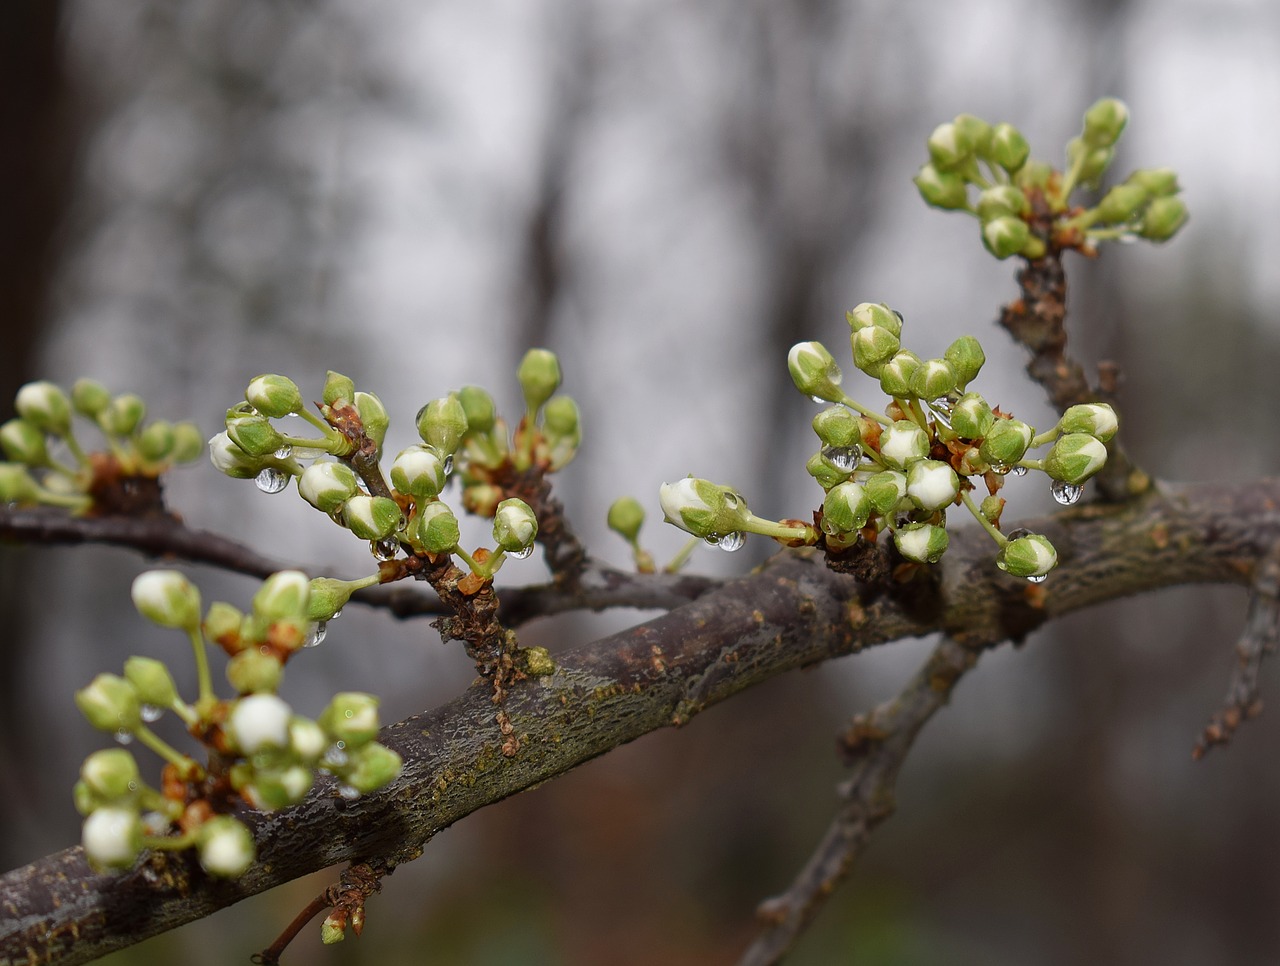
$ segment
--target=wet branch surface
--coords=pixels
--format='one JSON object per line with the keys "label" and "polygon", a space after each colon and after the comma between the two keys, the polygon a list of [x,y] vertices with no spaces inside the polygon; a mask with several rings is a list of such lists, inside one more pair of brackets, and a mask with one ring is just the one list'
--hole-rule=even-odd
{"label": "wet branch surface", "polygon": [[393,865],[414,858],[434,835],[469,813],[536,785],[657,728],[684,724],[707,707],[780,673],[898,639],[940,630],[970,651],[1022,636],[1060,614],[1151,589],[1193,583],[1247,583],[1280,539],[1280,480],[1236,486],[1166,487],[1127,503],[1078,506],[1026,525],[1046,534],[1059,550],[1060,566],[1047,583],[1035,586],[1001,573],[992,565],[993,549],[985,535],[970,529],[954,535],[934,591],[927,594],[875,594],[851,576],[834,573],[815,553],[783,552],[750,576],[721,585],[669,613],[620,633],[558,653],[556,673],[513,685],[502,708],[520,742],[519,753],[504,757],[490,689],[482,683],[440,707],[385,728],[378,739],[404,756],[404,773],[386,789],[351,803],[336,795],[331,781],[321,781],[306,802],[275,814],[247,816],[259,844],[259,861],[241,879],[227,883],[205,877],[191,853],[153,855],[125,875],[93,874],[77,846],[43,859],[0,878],[0,964],[82,963],[221,909],[249,896],[336,863],[376,859]]}

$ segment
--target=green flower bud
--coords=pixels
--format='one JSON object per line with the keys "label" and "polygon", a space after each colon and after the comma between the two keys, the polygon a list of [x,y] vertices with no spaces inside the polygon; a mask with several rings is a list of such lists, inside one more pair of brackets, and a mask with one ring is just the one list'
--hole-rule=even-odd
{"label": "green flower bud", "polygon": [[365,434],[373,441],[380,453],[390,421],[387,411],[379,398],[372,393],[356,391],[352,401],[360,416]]}
{"label": "green flower bud", "polygon": [[50,462],[44,433],[32,423],[22,418],[14,418],[0,426],[0,446],[7,458],[13,461],[35,467],[45,466]]}
{"label": "green flower bud", "polygon": [[639,501],[632,497],[625,496],[618,499],[610,506],[607,517],[607,526],[633,545],[637,542],[639,533],[645,518],[645,512]]}
{"label": "green flower bud", "polygon": [[953,503],[958,495],[959,487],[959,478],[950,465],[936,460],[924,459],[914,461],[907,471],[907,496],[920,508],[927,511],[939,510]]}
{"label": "green flower bud", "polygon": [[1120,100],[1113,98],[1103,98],[1094,103],[1085,113],[1082,139],[1091,148],[1111,148],[1118,140],[1127,122],[1128,112],[1126,105]]}
{"label": "green flower bud", "polygon": [[157,420],[146,426],[139,435],[137,443],[138,451],[142,458],[152,463],[158,463],[167,459],[173,451],[176,437],[173,425],[165,420]]}
{"label": "green flower bud", "polygon": [[1083,433],[1071,433],[1058,438],[1044,460],[1044,470],[1052,479],[1078,485],[1089,479],[1105,465],[1107,454],[1105,445],[1093,436]]}
{"label": "green flower bud", "polygon": [[745,500],[731,487],[716,484],[704,479],[689,477],[661,485],[659,496],[665,521],[698,537],[721,536],[742,531],[748,512]]}
{"label": "green flower bud", "polygon": [[343,504],[341,512],[344,525],[356,536],[370,541],[386,539],[401,526],[402,513],[396,501],[383,497],[372,497],[362,494],[352,497]]}
{"label": "green flower bud", "polygon": [[971,114],[964,113],[958,115],[953,119],[953,123],[959,134],[961,140],[971,145],[971,151],[985,157],[989,151],[993,130],[991,125],[986,121]]}
{"label": "green flower bud", "polygon": [[885,463],[895,469],[903,469],[914,461],[927,457],[930,445],[928,434],[914,422],[907,420],[900,420],[895,422],[883,432],[880,438],[880,454]]}
{"label": "green flower bud", "polygon": [[819,341],[798,343],[791,348],[788,355],[788,369],[794,384],[803,393],[816,401],[839,402],[844,396],[838,387],[842,377],[840,370],[829,351]]}
{"label": "green flower bud", "polygon": [[141,700],[144,704],[159,708],[170,708],[178,701],[178,693],[173,678],[165,664],[158,660],[141,656],[132,656],[124,663],[124,676],[135,688]]}
{"label": "green flower bud", "polygon": [[979,439],[984,437],[994,425],[995,419],[992,409],[983,397],[976,393],[967,393],[954,406],[950,416],[952,429],[961,437],[967,439]]}
{"label": "green flower bud", "polygon": [[224,731],[239,751],[248,757],[267,749],[283,749],[288,746],[289,728],[292,712],[288,704],[274,694],[266,693],[254,693],[236,700],[224,726]]}
{"label": "green flower bud", "polygon": [[304,618],[308,612],[310,588],[310,581],[303,572],[295,570],[285,570],[274,573],[265,579],[253,598],[252,605],[254,616],[269,624],[277,621]]}
{"label": "green flower bud", "polygon": [[512,553],[521,553],[532,546],[538,530],[538,522],[532,509],[523,501],[517,498],[511,498],[502,501],[498,506],[495,513],[492,535],[499,548]]}
{"label": "green flower bud", "polygon": [[927,147],[933,164],[941,171],[948,171],[961,165],[973,154],[973,144],[968,138],[965,130],[953,123],[945,123],[937,126],[927,140]]}
{"label": "green flower bud", "polygon": [[937,562],[949,546],[949,535],[944,527],[925,523],[916,523],[897,528],[893,533],[895,546],[900,554],[909,561],[932,564]]}
{"label": "green flower bud", "polygon": [[80,776],[87,788],[100,799],[107,802],[134,802],[141,783],[138,767],[132,755],[122,748],[98,750],[87,757],[81,767]]}
{"label": "green flower bud", "polygon": [[561,372],[558,359],[554,353],[545,349],[530,349],[523,358],[517,370],[517,377],[520,384],[528,412],[534,413],[551,398],[561,383]]}
{"label": "green flower bud", "polygon": [[37,502],[39,498],[39,488],[25,466],[17,463],[0,463],[0,504],[27,504]]}
{"label": "green flower bud", "polygon": [[1019,130],[1010,124],[1002,122],[993,127],[989,148],[989,160],[1013,174],[1021,169],[1029,156],[1029,145]]}
{"label": "green flower bud", "polygon": [[346,919],[345,915],[340,916],[336,913],[332,913],[323,920],[321,931],[321,940],[323,945],[332,945],[345,940],[345,933]]}
{"label": "green flower bud", "polygon": [[99,423],[104,432],[121,437],[129,437],[142,422],[146,414],[146,406],[144,400],[136,394],[126,393],[114,397],[108,405],[99,415]]}
{"label": "green flower bud", "polygon": [[86,818],[82,830],[82,842],[86,856],[94,868],[128,868],[132,866],[141,850],[143,831],[141,820],[137,810],[133,808],[116,806],[105,806],[96,810]]}
{"label": "green flower bud", "polygon": [[1178,197],[1157,197],[1148,205],[1139,229],[1140,236],[1151,241],[1161,242],[1170,239],[1188,219],[1188,212],[1186,206]]}
{"label": "green flower bud", "polygon": [[238,694],[243,695],[262,693],[274,693],[278,688],[283,675],[283,664],[275,655],[264,651],[260,647],[250,646],[231,657],[227,662],[225,673],[228,681]]}
{"label": "green flower bud", "polygon": [[1149,199],[1149,194],[1146,189],[1137,184],[1127,182],[1111,188],[1094,209],[1098,222],[1106,224],[1124,224],[1137,216]]}
{"label": "green flower bud", "polygon": [[907,493],[907,474],[895,471],[883,471],[873,475],[864,482],[864,487],[873,509],[877,514],[887,517],[895,511]]}
{"label": "green flower bud", "polygon": [[243,613],[229,603],[218,601],[211,604],[206,614],[202,627],[205,637],[223,647],[233,647],[239,643],[241,627],[244,619]]}
{"label": "green flower bud", "polygon": [[474,386],[464,386],[457,394],[464,411],[469,432],[488,433],[493,430],[497,418],[495,404],[490,394],[480,387]]}
{"label": "green flower bud", "polygon": [[298,491],[305,501],[323,512],[332,514],[351,498],[361,492],[356,474],[347,464],[333,461],[318,461],[307,467],[298,480]]}
{"label": "green flower bud", "polygon": [[850,327],[852,333],[865,328],[878,327],[886,329],[894,335],[900,337],[903,323],[902,317],[885,303],[873,303],[865,302],[846,313],[846,320]]}
{"label": "green flower bud", "polygon": [[982,516],[990,522],[998,525],[1005,503],[1004,499],[995,495],[991,495],[983,499],[979,509]]}
{"label": "green flower bud", "polygon": [[201,603],[199,591],[182,573],[172,570],[153,570],[141,574],[134,580],[131,590],[132,600],[139,613],[161,626],[194,630],[200,626]]}
{"label": "green flower bud", "polygon": [[900,350],[882,366],[879,376],[881,389],[888,395],[902,398],[912,396],[910,385],[911,378],[922,362],[917,355],[909,350]]}
{"label": "green flower bud", "polygon": [[94,380],[83,378],[74,383],[71,390],[71,404],[75,411],[95,420],[110,402],[111,398],[109,391],[100,383]]}
{"label": "green flower bud", "polygon": [[1020,218],[1030,212],[1030,203],[1022,189],[1010,184],[995,185],[983,191],[978,197],[977,208],[978,217],[983,222],[988,222],[998,217],[1009,216]]}
{"label": "green flower bud", "polygon": [[460,539],[460,533],[457,519],[451,508],[441,502],[434,502],[422,507],[418,513],[414,535],[417,541],[427,551],[433,553],[449,553],[456,547]]}
{"label": "green flower bud", "polygon": [[1135,171],[1126,179],[1126,183],[1137,185],[1145,189],[1150,197],[1155,198],[1167,197],[1176,194],[1180,191],[1176,172],[1168,168],[1140,169]]}
{"label": "green flower bud", "polygon": [[202,867],[211,875],[224,878],[237,878],[249,869],[256,858],[255,845],[251,832],[243,823],[231,816],[219,815],[207,820],[199,829],[197,847]]}
{"label": "green flower bud", "polygon": [[133,732],[141,722],[141,701],[136,689],[130,682],[118,676],[104,673],[96,676],[89,685],[75,693],[75,702],[90,724],[97,729],[109,732]]}
{"label": "green flower bud", "polygon": [[1046,162],[1030,159],[1017,172],[1014,178],[1014,183],[1024,191],[1037,190],[1044,192],[1047,188],[1049,180],[1055,173],[1053,167]]}
{"label": "green flower bud", "polygon": [[1109,147],[1091,147],[1079,137],[1068,143],[1068,159],[1071,166],[1079,162],[1078,183],[1091,186],[1096,185],[1113,160],[1114,150]]}
{"label": "green flower bud", "polygon": [[333,406],[341,400],[352,403],[355,393],[355,386],[353,380],[346,376],[331,370],[327,371],[322,394],[322,401],[327,406]]}
{"label": "green flower bud", "polygon": [[283,437],[272,425],[266,417],[261,415],[237,415],[226,420],[227,433],[233,443],[242,451],[250,457],[265,458],[270,457],[285,445]]}
{"label": "green flower bud", "polygon": [[1024,422],[1014,419],[996,419],[981,442],[980,449],[980,456],[994,468],[1011,467],[1024,457],[1034,435],[1034,429]]}
{"label": "green flower bud", "polygon": [[311,580],[309,586],[307,620],[313,622],[327,621],[333,619],[343,608],[358,587],[356,582],[324,577],[318,577]]}
{"label": "green flower bud", "polygon": [[416,422],[420,437],[429,445],[434,447],[440,455],[447,456],[454,453],[468,429],[468,420],[465,409],[456,394],[451,393],[446,396],[431,401],[419,411]]}
{"label": "green flower bud", "polygon": [[368,743],[377,736],[379,725],[377,710],[380,700],[372,695],[356,692],[343,692],[335,695],[318,719],[318,724],[332,740],[345,742],[349,751]]}
{"label": "green flower bud", "polygon": [[[852,477],[852,469],[845,469],[837,466],[824,457],[823,452],[819,451],[809,458],[806,464],[806,470],[819,484],[825,491]],[[688,530],[687,526],[681,528]]]}
{"label": "green flower bud", "polygon": [[1028,224],[1017,217],[1003,216],[982,224],[982,236],[985,248],[999,259],[1005,259],[1021,253],[1031,237]]}
{"label": "green flower bud", "polygon": [[1008,541],[997,555],[996,563],[999,568],[1015,576],[1027,578],[1044,578],[1057,564],[1057,551],[1046,537],[1035,533]]}
{"label": "green flower bud", "polygon": [[234,443],[227,432],[216,434],[208,441],[210,460],[219,471],[234,479],[253,479],[265,467],[266,461],[261,458],[251,456]]}
{"label": "green flower bud", "polygon": [[398,492],[412,496],[416,501],[423,502],[435,499],[444,487],[446,480],[444,462],[433,447],[414,445],[401,451],[393,463],[390,474],[392,484]]}
{"label": "green flower bud", "polygon": [[855,364],[860,370],[873,377],[878,377],[884,364],[901,349],[899,338],[889,330],[879,326],[872,326],[857,330],[852,334],[851,342]]}
{"label": "green flower bud", "polygon": [[985,362],[985,354],[979,342],[974,336],[965,335],[955,340],[944,352],[944,358],[951,366],[955,373],[957,388],[962,391],[977,376]]}
{"label": "green flower bud", "polygon": [[921,363],[913,372],[909,384],[912,395],[927,400],[933,400],[945,396],[956,388],[957,382],[956,374],[950,363],[943,359],[930,359]]}
{"label": "green flower bud", "polygon": [[482,517],[491,517],[495,514],[498,505],[504,497],[504,493],[501,488],[490,484],[475,484],[464,487],[462,495],[464,507],[470,512]]}
{"label": "green flower bud", "polygon": [[580,411],[578,405],[570,396],[558,395],[547,401],[544,411],[544,430],[547,437],[580,438]]}
{"label": "green flower bud", "polygon": [[15,408],[19,416],[43,432],[60,436],[64,436],[70,432],[71,422],[71,404],[65,392],[57,385],[48,381],[38,381],[25,384],[19,389],[15,399]]}
{"label": "green flower bud", "polygon": [[348,763],[342,770],[342,778],[345,783],[363,794],[368,794],[383,787],[395,779],[401,773],[403,762],[399,754],[377,742],[372,742],[355,749],[349,755]]}
{"label": "green flower bud", "polygon": [[1092,436],[1104,443],[1109,441],[1118,430],[1118,419],[1112,407],[1104,403],[1072,405],[1065,412],[1060,423],[1060,427],[1063,433],[1070,434],[1084,433]]}
{"label": "green flower bud", "polygon": [[961,175],[953,171],[941,171],[931,162],[921,167],[913,180],[923,200],[931,206],[946,210],[962,210],[968,207],[967,183]]}
{"label": "green flower bud", "polygon": [[264,811],[273,811],[296,804],[302,800],[313,784],[314,776],[310,769],[300,764],[294,764],[272,768],[255,770],[252,781],[243,790],[246,796],[255,807]]}
{"label": "green flower bud", "polygon": [[294,716],[289,723],[289,752],[304,764],[313,765],[318,761],[329,747],[331,743],[329,738],[317,723],[301,716]]}
{"label": "green flower bud", "polygon": [[861,529],[866,524],[872,509],[871,501],[863,485],[852,481],[846,481],[833,486],[827,493],[822,510],[823,514],[822,529],[829,534],[849,534]]}
{"label": "green flower bud", "polygon": [[249,384],[244,395],[247,402],[266,417],[278,418],[302,411],[305,405],[302,395],[297,385],[290,379],[284,376],[275,374],[264,374],[255,377]]}
{"label": "green flower bud", "polygon": [[843,406],[834,406],[823,410],[814,416],[811,425],[820,440],[827,446],[845,448],[860,444],[860,431],[858,418],[850,410]]}

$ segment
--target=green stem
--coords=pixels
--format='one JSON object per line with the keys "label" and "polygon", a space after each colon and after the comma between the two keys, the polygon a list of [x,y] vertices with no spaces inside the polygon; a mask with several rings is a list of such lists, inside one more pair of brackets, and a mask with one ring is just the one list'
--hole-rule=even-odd
{"label": "green stem", "polygon": [[295,448],[316,450],[337,456],[349,455],[351,449],[349,441],[342,437],[335,434],[331,430],[329,435],[321,439],[299,437],[282,434],[281,438],[284,443]]}
{"label": "green stem", "polygon": [[961,499],[966,507],[1000,547],[1006,546],[1008,540],[981,512],[979,508],[974,502],[968,490],[961,491]]}
{"label": "green stem", "polygon": [[331,426],[314,413],[308,409],[304,408],[297,413],[301,417],[313,426],[318,429],[327,437],[335,433]]}
{"label": "green stem", "polygon": [[198,694],[197,707],[202,715],[217,702],[216,696],[213,691],[209,666],[205,643],[199,627],[195,626],[188,629],[189,636],[192,644],[197,671],[198,683]]}
{"label": "green stem", "polygon": [[699,537],[691,537],[680,550],[663,569],[664,572],[671,573],[678,572],[681,567],[686,563],[693,551],[701,541]]}
{"label": "green stem", "polygon": [[45,505],[59,507],[76,511],[88,509],[93,503],[92,498],[78,494],[63,494],[48,490],[42,487],[37,487],[37,501]]}
{"label": "green stem", "polygon": [[1085,233],[1087,239],[1093,241],[1103,241],[1119,239],[1134,233],[1137,229],[1135,225],[1125,224],[1109,228],[1089,229]]}
{"label": "green stem", "polygon": [[765,536],[787,540],[802,539],[808,546],[817,543],[818,534],[812,526],[805,525],[799,526],[787,526],[782,523],[762,518],[752,514],[748,514],[742,529],[748,532],[759,534]]}
{"label": "green stem", "polygon": [[852,410],[885,426],[892,426],[892,420],[865,407],[846,395],[842,393],[839,402]]}
{"label": "green stem", "polygon": [[164,850],[177,851],[186,849],[197,844],[198,836],[196,830],[177,836],[143,836],[141,840],[144,847],[153,850]]}
{"label": "green stem", "polygon": [[80,466],[87,466],[89,462],[88,458],[79,444],[72,432],[68,431],[67,433],[60,436]]}
{"label": "green stem", "polygon": [[1029,445],[1029,449],[1035,449],[1057,438],[1061,431],[1061,422],[1043,433],[1034,436]]}
{"label": "green stem", "polygon": [[133,729],[133,733],[141,743],[179,769],[184,776],[193,768],[199,768],[198,764],[188,757],[180,753],[157,735],[148,727],[144,724],[139,724]]}

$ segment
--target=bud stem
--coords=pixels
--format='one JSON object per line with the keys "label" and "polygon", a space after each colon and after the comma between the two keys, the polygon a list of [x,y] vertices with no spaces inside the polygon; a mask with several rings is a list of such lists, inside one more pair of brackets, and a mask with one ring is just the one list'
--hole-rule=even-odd
{"label": "bud stem", "polygon": [[1061,429],[1061,422],[1055,425],[1055,426],[1041,434],[1034,436],[1028,446],[1028,449],[1038,448],[1055,439],[1060,435]]}
{"label": "bud stem", "polygon": [[752,514],[748,514],[742,530],[781,540],[789,541],[799,539],[804,541],[806,545],[815,545],[818,539],[817,531],[811,526],[787,526],[775,521],[765,519]]}
{"label": "bud stem", "polygon": [[847,395],[842,394],[840,402],[847,407],[861,415],[876,421],[887,427],[892,425],[892,420],[882,414],[878,413],[865,407],[858,403]]}
{"label": "bud stem", "polygon": [[698,537],[694,537],[689,539],[681,549],[662,570],[666,573],[676,573],[682,568],[689,558],[693,551],[701,541]]}
{"label": "bud stem", "polygon": [[140,723],[131,731],[141,743],[176,767],[185,778],[194,768],[198,770],[199,766],[193,760],[179,752],[158,736],[145,724]]}
{"label": "bud stem", "polygon": [[198,627],[193,627],[188,632],[192,643],[198,678],[198,691],[197,710],[202,716],[218,702],[212,686],[210,670],[206,650],[206,646],[201,632]]}
{"label": "bud stem", "polygon": [[987,532],[1000,547],[1004,547],[1008,542],[1008,538],[997,529],[981,512],[974,502],[968,490],[961,490],[961,501]]}

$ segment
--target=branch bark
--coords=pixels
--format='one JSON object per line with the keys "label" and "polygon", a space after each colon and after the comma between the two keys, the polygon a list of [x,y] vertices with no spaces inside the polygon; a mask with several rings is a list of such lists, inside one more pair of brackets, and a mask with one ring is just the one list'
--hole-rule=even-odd
{"label": "branch bark", "polygon": [[77,847],[40,860],[0,878],[0,964],[83,963],[334,863],[379,858],[393,864],[414,858],[437,832],[477,809],[548,780],[591,758],[661,727],[682,725],[705,708],[776,674],[894,640],[941,630],[970,648],[1018,638],[1060,614],[1150,589],[1195,583],[1249,583],[1257,564],[1280,540],[1280,480],[1232,486],[1160,487],[1133,503],[1075,507],[1027,525],[1049,536],[1059,551],[1060,565],[1047,583],[1036,587],[997,571],[990,541],[977,530],[956,533],[932,591],[870,597],[855,579],[832,572],[814,553],[783,552],[756,573],[720,587],[660,618],[560,654],[556,673],[514,686],[502,707],[520,739],[520,753],[506,759],[488,687],[472,687],[448,704],[386,728],[379,739],[405,756],[403,776],[378,794],[348,803],[324,783],[301,805],[272,815],[250,816],[259,846],[259,862],[241,879],[227,883],[204,877],[190,855],[154,855],[120,876],[94,874]]}

